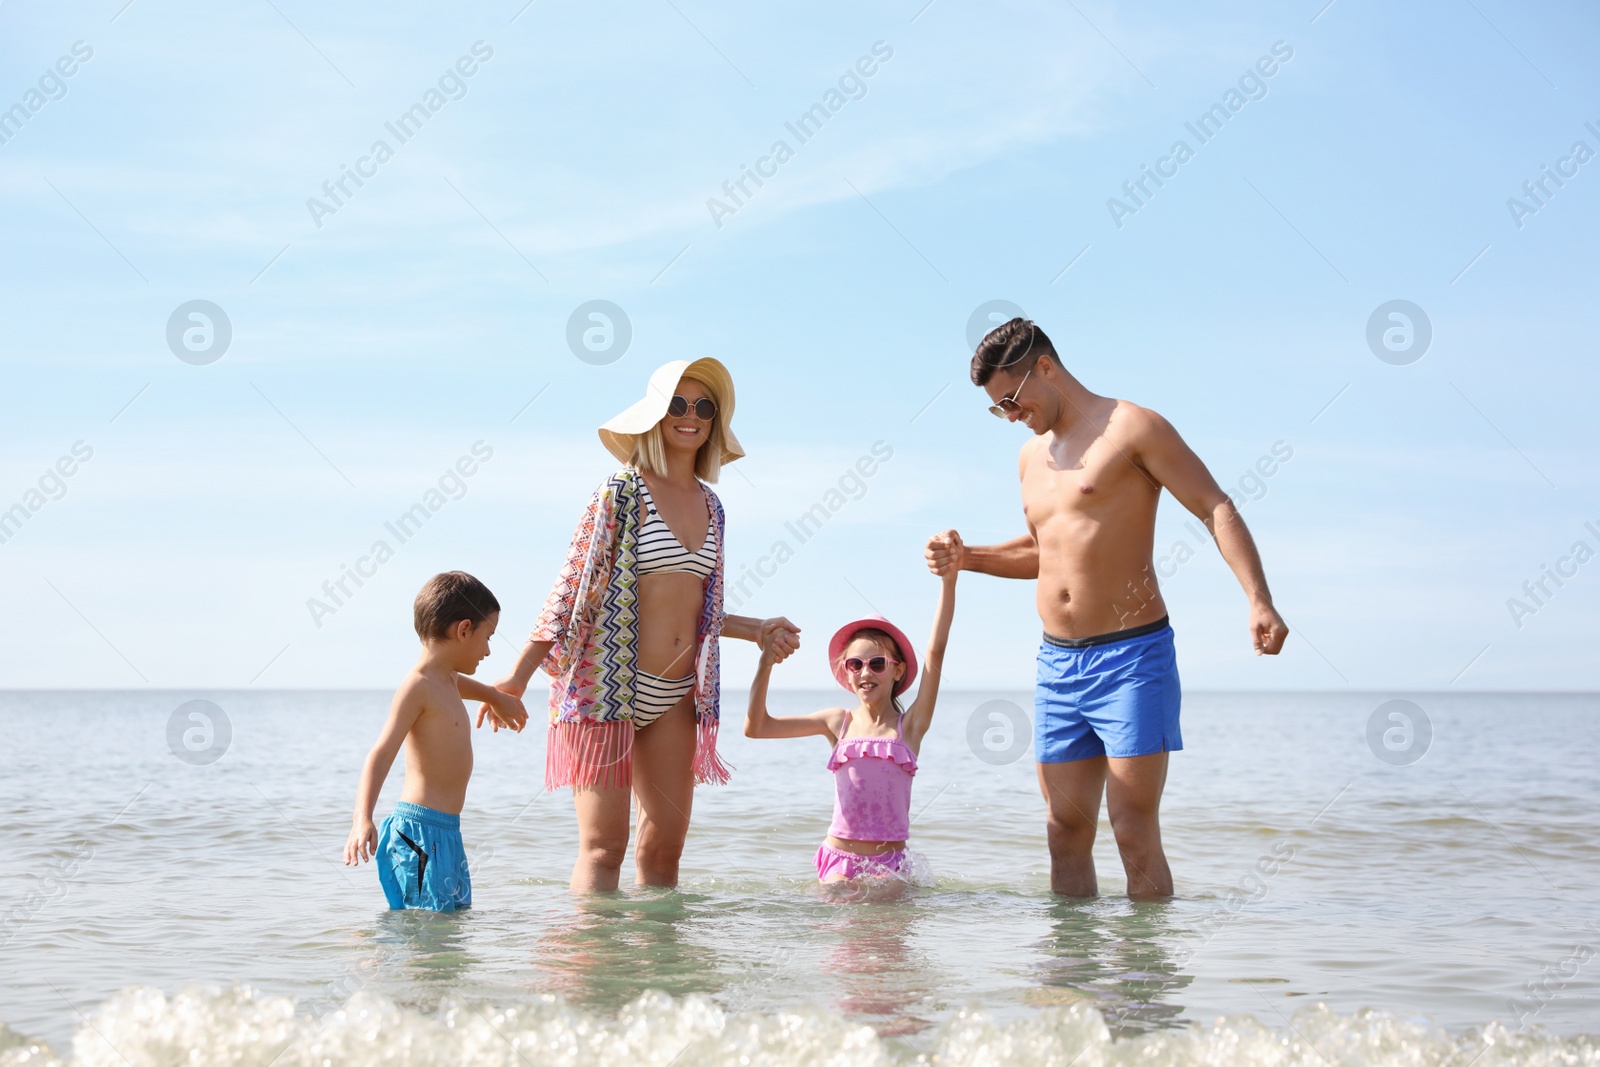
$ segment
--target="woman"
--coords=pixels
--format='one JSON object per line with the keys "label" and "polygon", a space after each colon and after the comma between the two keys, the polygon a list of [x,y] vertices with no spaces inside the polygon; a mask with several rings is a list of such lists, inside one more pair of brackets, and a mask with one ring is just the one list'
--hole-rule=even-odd
{"label": "woman", "polygon": [[725,783],[729,772],[716,753],[719,712],[718,638],[725,636],[771,644],[782,659],[798,647],[798,631],[786,620],[723,615],[725,523],[722,505],[710,488],[722,466],[745,455],[731,429],[735,390],[727,368],[713,358],[667,363],[652,375],[644,397],[600,428],[601,443],[625,465],[596,491],[574,535],[565,564],[514,671],[496,687],[520,697],[540,666],[553,678],[545,788],[572,785],[581,841],[570,885],[576,891],[615,890],[629,839],[630,791],[640,807],[635,857],[639,885],[675,886],[696,783]]}

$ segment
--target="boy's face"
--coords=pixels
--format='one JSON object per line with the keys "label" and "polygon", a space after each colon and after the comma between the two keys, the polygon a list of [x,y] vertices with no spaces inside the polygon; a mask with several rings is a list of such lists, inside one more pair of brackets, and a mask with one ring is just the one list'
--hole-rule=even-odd
{"label": "boy's face", "polygon": [[453,668],[461,674],[474,675],[478,666],[490,653],[490,641],[498,625],[499,613],[495,612],[486,617],[482,622],[474,626],[469,620],[461,620],[451,626],[450,643],[453,647]]}

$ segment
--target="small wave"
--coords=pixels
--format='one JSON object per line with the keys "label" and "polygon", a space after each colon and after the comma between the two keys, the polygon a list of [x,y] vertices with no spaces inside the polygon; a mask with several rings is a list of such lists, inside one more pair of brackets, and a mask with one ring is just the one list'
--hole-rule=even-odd
{"label": "small wave", "polygon": [[[870,1028],[818,1007],[768,1014],[730,1013],[703,996],[644,995],[612,1017],[589,1013],[547,996],[512,1008],[446,1001],[433,1011],[418,1011],[373,994],[358,993],[337,1010],[310,1017],[285,998],[263,996],[241,985],[227,991],[188,988],[169,998],[153,988],[133,987],[114,996],[74,1035],[71,1063],[77,1067],[209,1067],[389,1067],[589,1067],[610,1062],[667,1067],[775,1065],[1040,1065],[1180,1067],[1187,1065],[1302,1067],[1403,1065],[1410,1067],[1600,1066],[1600,1039],[1511,1031],[1497,1024],[1453,1037],[1426,1022],[1370,1011],[1343,1017],[1319,1005],[1304,1008],[1281,1030],[1246,1017],[1114,1040],[1098,1011],[1083,1005],[1046,1009],[1025,1020],[1001,1023],[977,1008],[961,1011],[923,1041],[882,1039]],[[62,1067],[55,1050],[0,1023],[0,1067]]]}

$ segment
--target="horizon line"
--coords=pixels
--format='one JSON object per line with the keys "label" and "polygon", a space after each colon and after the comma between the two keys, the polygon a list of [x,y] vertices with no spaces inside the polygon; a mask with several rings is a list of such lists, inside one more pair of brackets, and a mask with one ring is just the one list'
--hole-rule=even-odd
{"label": "horizon line", "polygon": [[[1549,695],[1600,696],[1600,689],[1520,688],[1394,688],[1349,689],[1304,688],[1266,689],[1212,688],[1184,689],[1185,694],[1202,695],[1307,695],[1340,694],[1353,696],[1390,694]],[[301,686],[297,687],[144,687],[0,687],[0,696],[12,694],[69,693],[392,693],[394,688],[378,686],[346,687]],[[942,694],[1033,693],[1029,688],[996,688],[942,687]],[[825,687],[768,687],[771,693],[833,693],[839,690]],[[748,687],[724,687],[724,691],[748,693]]]}

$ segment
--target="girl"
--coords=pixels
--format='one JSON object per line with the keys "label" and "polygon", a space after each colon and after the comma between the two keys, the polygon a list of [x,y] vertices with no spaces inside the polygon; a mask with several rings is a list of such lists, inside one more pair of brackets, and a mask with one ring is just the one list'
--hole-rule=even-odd
{"label": "girl", "polygon": [[641,885],[676,886],[696,783],[725,783],[729,772],[716,753],[719,706],[718,637],[758,641],[780,660],[798,646],[797,631],[786,620],[727,615],[723,611],[724,511],[712,488],[721,467],[745,455],[731,428],[735,392],[729,372],[717,359],[665,363],[651,376],[644,397],[600,428],[601,442],[625,466],[598,487],[575,534],[548,601],[512,672],[495,687],[520,697],[539,667],[553,678],[545,783],[549,791],[572,785],[579,830],[579,853],[570,882],[574,891],[615,891],[630,833],[630,797],[638,805],[637,880]]}
{"label": "girl", "polygon": [[830,641],[828,655],[835,677],[859,702],[853,710],[835,707],[800,716],[769,716],[765,704],[772,664],[784,658],[783,648],[765,644],[751,691],[744,733],[751,738],[786,738],[823,735],[833,747],[827,766],[835,778],[834,817],[827,837],[815,856],[818,876],[823,883],[848,881],[867,874],[907,879],[910,873],[905,847],[909,835],[911,782],[917,768],[917,755],[934,710],[953,611],[956,573],[954,569],[942,577],[937,613],[924,660],[927,676],[908,711],[899,698],[917,676],[917,663],[906,635],[881,616],[861,618],[839,629]]}

